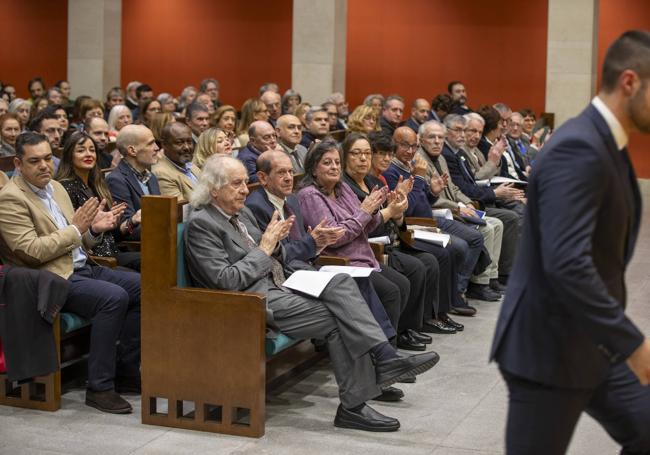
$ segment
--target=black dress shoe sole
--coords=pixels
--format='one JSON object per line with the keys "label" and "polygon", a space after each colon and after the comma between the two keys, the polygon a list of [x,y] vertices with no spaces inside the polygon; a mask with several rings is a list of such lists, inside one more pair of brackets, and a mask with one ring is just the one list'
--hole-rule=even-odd
{"label": "black dress shoe sole", "polygon": [[97,403],[91,400],[86,399],[85,404],[98,410],[104,412],[114,414],[130,414],[133,410],[131,406],[123,408],[118,408],[114,409],[110,408],[103,408]]}
{"label": "black dress shoe sole", "polygon": [[440,359],[439,355],[436,354],[436,357],[433,358],[412,369],[411,369],[404,373],[393,378],[383,381],[385,382],[378,383],[379,388],[384,388],[389,386],[404,379],[412,378],[427,371],[437,364]]}
{"label": "black dress shoe sole", "polygon": [[372,432],[392,432],[397,431],[400,427],[399,421],[394,425],[387,425],[379,426],[367,425],[362,423],[355,420],[349,420],[343,417],[340,417],[337,415],[334,421],[334,427],[360,430]]}
{"label": "black dress shoe sole", "polygon": [[384,391],[382,394],[374,398],[373,401],[386,402],[397,402],[401,401],[404,396],[404,392],[400,393],[389,391]]}

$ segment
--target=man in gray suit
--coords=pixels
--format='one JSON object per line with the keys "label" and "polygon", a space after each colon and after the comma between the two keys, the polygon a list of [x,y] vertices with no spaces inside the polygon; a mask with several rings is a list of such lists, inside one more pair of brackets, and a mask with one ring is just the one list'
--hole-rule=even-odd
{"label": "man in gray suit", "polygon": [[351,276],[340,274],[335,276],[317,299],[298,294],[282,286],[285,279],[283,263],[284,249],[279,242],[288,235],[295,219],[293,215],[282,221],[276,211],[265,231],[261,232],[252,213],[244,205],[248,191],[246,170],[240,161],[231,157],[215,155],[207,161],[199,183],[190,201],[194,209],[190,215],[185,234],[187,266],[193,283],[203,287],[261,293],[267,297],[267,324],[293,338],[319,338],[327,341],[341,400],[334,423],[336,426],[371,431],[396,431],[400,425],[398,420],[381,414],[364,403],[381,394],[381,387],[428,370],[437,363],[439,357],[434,351],[404,358],[398,355],[377,324]]}

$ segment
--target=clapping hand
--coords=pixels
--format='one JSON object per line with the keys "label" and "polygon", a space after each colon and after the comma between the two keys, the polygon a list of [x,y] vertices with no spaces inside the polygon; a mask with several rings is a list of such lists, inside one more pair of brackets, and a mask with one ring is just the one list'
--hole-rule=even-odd
{"label": "clapping hand", "polygon": [[365,212],[370,215],[374,213],[379,209],[386,199],[387,195],[389,191],[387,187],[383,187],[381,188],[375,187],[371,192],[364,200],[361,204],[360,208]]}
{"label": "clapping hand", "polygon": [[408,199],[404,194],[394,191],[389,193],[387,197],[388,204],[387,208],[389,211],[388,215],[392,219],[397,220],[401,219],[401,218],[408,207]]}
{"label": "clapping hand", "polygon": [[431,180],[430,182],[430,186],[432,193],[436,196],[442,192],[445,188],[447,186],[444,178],[439,176],[440,175],[434,175]]}
{"label": "clapping hand", "polygon": [[279,241],[285,238],[289,234],[291,227],[295,221],[295,216],[291,216],[285,220],[280,220],[279,211],[275,210],[267,227],[261,238],[259,246],[267,255],[271,256]]}
{"label": "clapping hand", "polygon": [[316,245],[317,252],[321,251],[328,246],[335,244],[345,233],[345,228],[341,227],[327,227],[327,222],[324,218],[315,228],[308,227],[307,231],[312,237]]}
{"label": "clapping hand", "polygon": [[[92,221],[91,227],[93,232],[100,233],[106,232],[111,230],[115,228],[117,218],[112,210],[110,211],[104,211],[107,203],[104,198],[100,204],[99,203],[97,214],[96,212],[95,216]],[[118,211],[119,213],[123,212],[124,208],[122,208],[120,212],[119,208]]]}
{"label": "clapping hand", "polygon": [[402,175],[400,175],[398,182],[395,188],[395,191],[402,194],[406,196],[410,193],[413,188],[414,182],[414,177],[411,175],[408,179],[404,180]]}
{"label": "clapping hand", "polygon": [[72,224],[76,226],[80,234],[84,234],[89,228],[98,212],[99,208],[99,202],[97,198],[90,198],[80,207],[76,210],[73,216],[72,220]]}

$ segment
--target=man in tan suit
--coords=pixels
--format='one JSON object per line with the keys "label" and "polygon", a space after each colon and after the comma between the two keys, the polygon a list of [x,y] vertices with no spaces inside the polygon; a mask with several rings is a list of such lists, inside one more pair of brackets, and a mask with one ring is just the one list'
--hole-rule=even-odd
{"label": "man in tan suit", "polygon": [[466,129],[466,141],[462,149],[476,180],[488,179],[499,174],[501,160],[505,147],[505,142],[499,141],[490,148],[487,159],[478,148],[479,142],[483,134],[485,121],[478,113],[469,113],[464,116],[467,122]]}
{"label": "man in tan suit", "polygon": [[0,172],[0,190],[9,182],[9,178],[8,177],[4,172]]}
{"label": "man in tan suit", "polygon": [[91,263],[83,248],[90,248],[99,242],[104,232],[114,229],[124,209],[121,205],[111,211],[103,211],[105,202],[92,198],[75,211],[65,189],[57,182],[52,180],[53,171],[52,152],[46,137],[38,133],[28,132],[19,136],[16,143],[15,165],[19,173],[0,191],[0,254],[6,262],[20,266],[45,269],[69,280],[70,286],[65,309],[92,321],[86,403],[102,411],[114,413],[129,413],[133,409],[117,392],[139,392],[140,320],[140,277],[137,273],[117,271]]}
{"label": "man in tan suit", "polygon": [[200,170],[192,165],[192,160],[194,153],[194,148],[191,129],[183,123],[177,122],[167,123],[161,133],[161,142],[165,153],[156,165],[152,166],[152,171],[158,180],[161,194],[167,196],[176,196],[180,200],[188,201],[192,192],[198,181]]}

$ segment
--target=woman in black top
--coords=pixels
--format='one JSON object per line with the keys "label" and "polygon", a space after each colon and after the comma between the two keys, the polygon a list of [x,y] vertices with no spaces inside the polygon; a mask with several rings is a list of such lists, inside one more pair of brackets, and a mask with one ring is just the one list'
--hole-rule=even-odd
{"label": "woman in black top", "polygon": [[[106,206],[109,210],[113,204],[112,198],[104,178],[97,166],[96,144],[90,136],[83,132],[75,132],[70,135],[65,144],[56,177],[68,193],[75,210],[81,206],[90,198],[96,197],[100,200],[106,200]],[[115,234],[128,231],[128,222],[124,220],[114,232],[105,232],[101,240],[89,253],[94,256],[116,258],[119,265],[135,270],[140,272],[140,254],[136,252],[121,252],[116,246]]]}
{"label": "woman in black top", "polygon": [[[399,230],[407,228],[402,220],[400,227],[391,219],[372,233],[370,237],[389,236],[391,243],[385,247],[390,265],[413,280],[422,280],[415,272],[419,269],[426,274],[425,282],[426,286],[424,294],[421,298],[425,299],[423,320],[418,321],[418,327],[424,332],[448,334],[463,330],[463,325],[452,320],[447,314],[452,302],[452,289],[455,289],[455,258],[444,248],[416,240],[412,248],[399,240]],[[378,150],[364,134],[353,132],[348,135],[342,144],[344,172],[343,177],[360,200],[365,199],[375,186],[381,187],[386,185],[386,181],[373,174],[373,160],[376,155],[394,153],[394,143],[390,137],[376,137],[378,143],[386,143],[388,150]],[[396,189],[408,195],[413,183],[405,181]]]}

